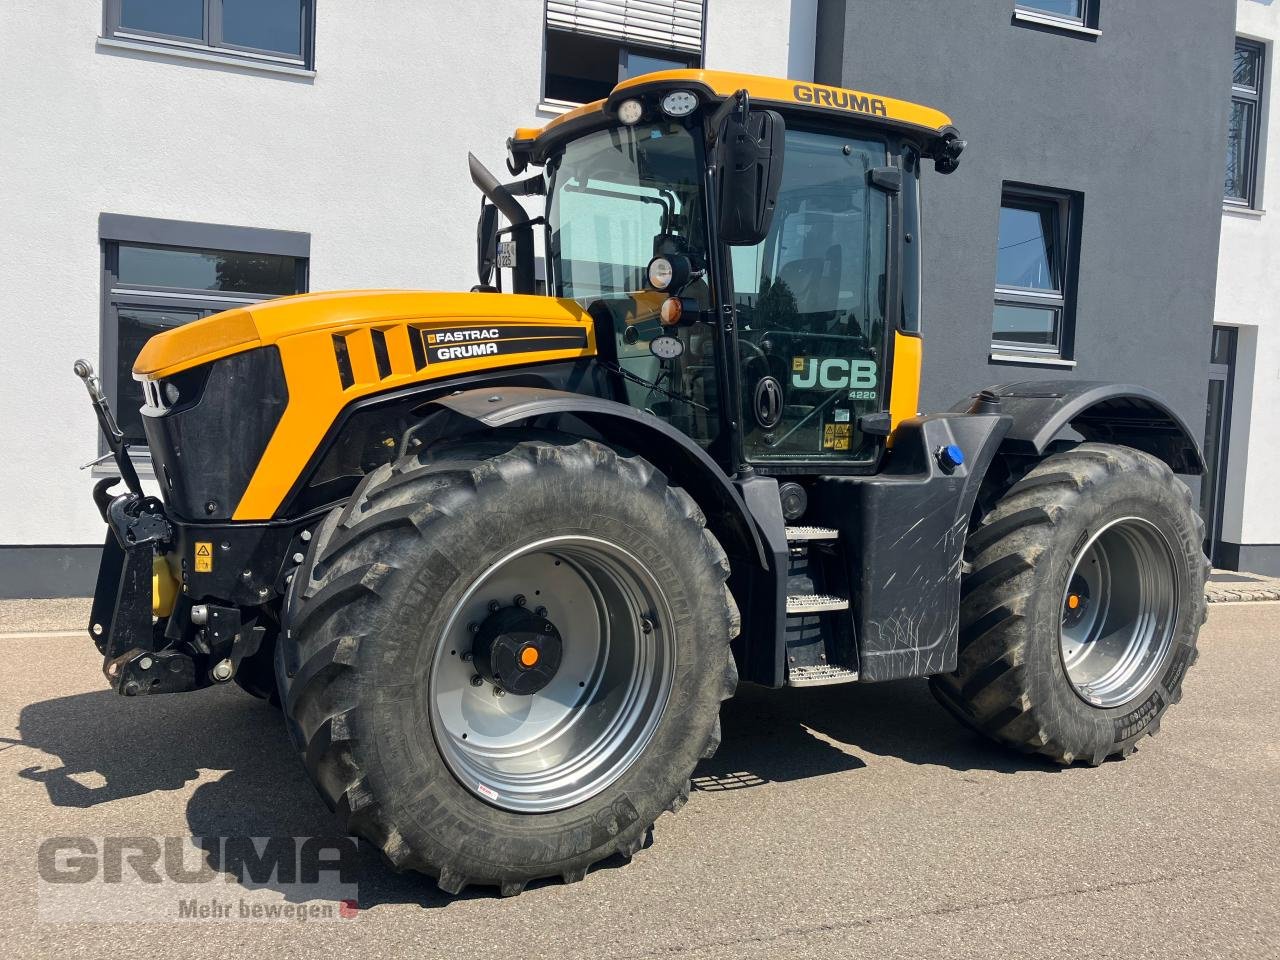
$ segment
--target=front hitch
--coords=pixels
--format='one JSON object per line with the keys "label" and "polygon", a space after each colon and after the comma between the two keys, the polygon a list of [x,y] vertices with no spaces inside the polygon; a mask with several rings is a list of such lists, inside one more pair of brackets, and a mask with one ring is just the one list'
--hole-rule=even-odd
{"label": "front hitch", "polygon": [[[90,362],[77,359],[73,371],[86,385],[99,426],[121,476],[101,479],[94,485],[93,500],[109,529],[99,569],[88,631],[103,658],[103,673],[115,691],[129,696],[191,689],[195,684],[193,659],[182,652],[166,649],[162,628],[153,618],[153,580],[156,560],[174,537],[161,500],[144,494],[124,436],[112,412]],[[110,489],[123,479],[128,492],[113,496]]]}
{"label": "front hitch", "polygon": [[109,527],[99,570],[88,631],[103,656],[103,672],[112,687],[125,695],[190,689],[194,676],[194,664],[184,655],[165,651],[162,657],[166,669],[159,675],[150,672],[166,642],[160,625],[153,620],[153,579],[156,560],[164,546],[172,542],[173,532],[160,500],[130,492],[107,499],[117,477],[95,484],[94,497]]}

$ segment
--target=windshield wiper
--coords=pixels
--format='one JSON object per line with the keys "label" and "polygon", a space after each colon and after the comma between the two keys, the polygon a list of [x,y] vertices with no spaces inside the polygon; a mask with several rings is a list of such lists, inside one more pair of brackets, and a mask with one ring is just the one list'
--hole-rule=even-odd
{"label": "windshield wiper", "polygon": [[662,220],[662,230],[665,234],[668,230],[674,214],[674,201],[669,202],[665,197],[631,193],[592,186],[586,183],[575,184],[567,181],[563,186],[564,191],[625,200],[633,200],[661,206],[663,211]]}

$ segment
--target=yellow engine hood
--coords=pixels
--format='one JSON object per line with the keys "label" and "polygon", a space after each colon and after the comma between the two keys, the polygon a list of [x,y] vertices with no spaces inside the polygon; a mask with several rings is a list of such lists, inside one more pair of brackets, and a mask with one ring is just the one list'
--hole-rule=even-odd
{"label": "yellow engine hood", "polygon": [[429,324],[433,322],[476,324],[492,322],[517,323],[590,323],[583,310],[573,301],[541,296],[507,294],[382,290],[361,290],[314,293],[276,299],[227,311],[157,334],[148,341],[134,363],[133,372],[138,379],[159,379],[237,352],[276,343],[293,336],[327,330],[340,334],[361,327],[381,327],[407,323]]}
{"label": "yellow engine hood", "polygon": [[[595,356],[595,331],[591,319],[575,301],[532,295],[398,291],[347,291],[294,296],[242,307],[158,334],[148,341],[134,365],[135,378],[159,379],[230,355],[266,346],[279,351],[288,393],[287,406],[233,515],[234,520],[268,520],[317,452],[325,436],[345,408],[366,397],[468,375]],[[245,403],[252,403],[253,384],[246,384]]]}

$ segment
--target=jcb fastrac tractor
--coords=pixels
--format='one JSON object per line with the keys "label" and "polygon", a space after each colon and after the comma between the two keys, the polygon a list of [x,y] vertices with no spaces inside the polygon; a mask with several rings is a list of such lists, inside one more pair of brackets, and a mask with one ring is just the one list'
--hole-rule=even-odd
{"label": "jcb fastrac tractor", "polygon": [[[942,112],[886,97],[786,80],[684,69],[625,80],[608,97],[510,138],[506,184],[471,157],[471,176],[483,195],[477,237],[480,283],[469,293],[367,291],[309,294],[238,308],[152,337],[134,366],[159,498],[145,493],[88,365],[79,363],[127,490],[101,481],[93,494],[109,529],[89,628],[111,687],[128,696],[188,691],[230,682],[278,703],[311,779],[348,829],[378,846],[394,866],[430,873],[450,893],[474,883],[512,894],[537,877],[579,880],[597,860],[639,850],[658,816],[684,804],[695,765],[720,744],[719,707],[740,682],[799,687],[929,676],[938,699],[960,720],[1003,744],[1067,765],[1127,756],[1178,698],[1205,614],[1202,526],[1178,474],[1202,471],[1197,441],[1176,414],[1144,387],[1080,381],[1024,382],[972,391],[948,411],[917,415],[921,366],[921,171],[954,172],[965,144]],[[546,295],[535,277],[537,234],[545,251]]]}

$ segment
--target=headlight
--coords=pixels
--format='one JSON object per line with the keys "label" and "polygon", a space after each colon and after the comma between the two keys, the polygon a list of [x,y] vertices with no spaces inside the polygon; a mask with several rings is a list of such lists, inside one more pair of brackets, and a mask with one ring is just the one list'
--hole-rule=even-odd
{"label": "headlight", "polygon": [[661,291],[668,291],[677,295],[689,281],[692,274],[692,265],[688,257],[681,254],[658,255],[650,261],[647,270],[648,281],[652,288]]}
{"label": "headlight", "polygon": [[665,290],[670,286],[674,273],[672,263],[664,257],[655,257],[648,266],[648,277],[650,285],[656,290]]}
{"label": "headlight", "polygon": [[665,95],[660,103],[663,112],[672,117],[683,117],[693,112],[698,107],[698,99],[691,91],[683,90],[676,90]]}
{"label": "headlight", "polygon": [[630,99],[621,103],[617,109],[617,117],[624,125],[633,125],[641,120],[643,113],[643,106],[639,100],[634,99]]}

